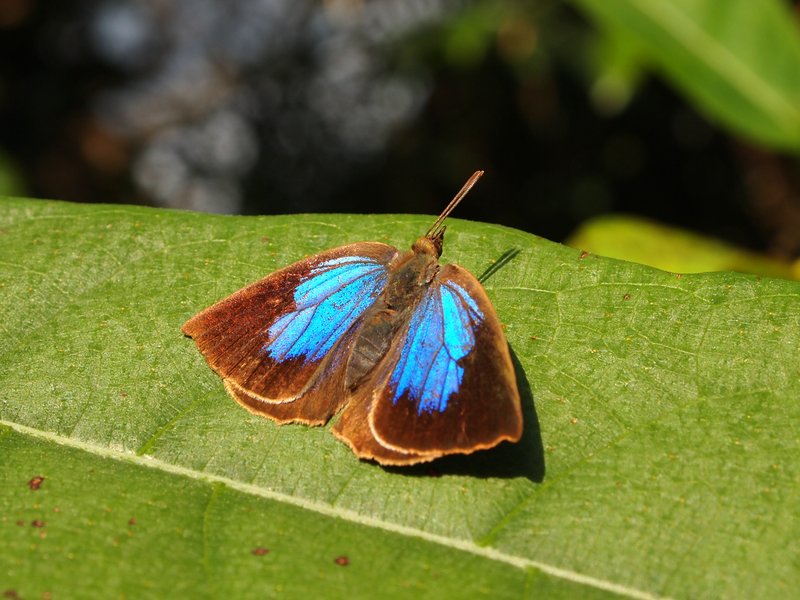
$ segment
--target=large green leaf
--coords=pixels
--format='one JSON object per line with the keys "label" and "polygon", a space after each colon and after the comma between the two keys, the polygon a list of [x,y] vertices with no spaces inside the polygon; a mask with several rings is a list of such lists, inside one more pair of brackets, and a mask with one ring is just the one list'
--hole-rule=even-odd
{"label": "large green leaf", "polygon": [[[0,585],[24,598],[42,597],[245,596],[386,597],[582,597],[586,596],[791,597],[800,585],[800,470],[797,463],[800,384],[800,283],[727,273],[681,277],[635,264],[594,257],[512,229],[455,220],[449,226],[444,257],[480,274],[502,257],[509,259],[485,279],[516,356],[526,415],[526,433],[521,443],[403,471],[360,462],[324,428],[279,427],[237,407],[179,327],[191,314],[253,280],[308,253],[357,240],[381,240],[405,247],[430,224],[428,217],[354,216],[221,217],[130,207],[103,207],[16,200],[0,204],[0,449]],[[43,475],[39,489],[28,481]]]}
{"label": "large green leaf", "polygon": [[741,134],[766,144],[798,151],[800,146],[800,36],[796,18],[781,0],[572,0],[592,15],[608,33],[623,32],[624,37],[637,40],[646,59],[671,80],[712,118],[720,121]]}

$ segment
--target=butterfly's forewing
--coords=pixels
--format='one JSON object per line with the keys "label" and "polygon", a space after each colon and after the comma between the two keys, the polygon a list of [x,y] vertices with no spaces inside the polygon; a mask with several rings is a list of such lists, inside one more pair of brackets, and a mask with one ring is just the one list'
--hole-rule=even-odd
{"label": "butterfly's forewing", "polygon": [[196,315],[184,324],[183,331],[194,339],[209,364],[224,380],[231,395],[249,410],[281,421],[326,422],[343,401],[341,390],[348,352],[362,315],[382,292],[388,277],[388,265],[397,252],[395,248],[384,244],[369,242],[343,246],[306,258],[246,287]]}
{"label": "butterfly's forewing", "polygon": [[519,394],[509,350],[496,313],[479,282],[466,270],[455,265],[445,265],[441,270],[414,311],[405,334],[397,340],[379,369],[384,373],[383,381],[372,393],[369,411],[370,431],[381,446],[406,455],[419,455],[421,460],[429,460],[449,453],[466,453],[491,447],[504,440],[518,441],[522,432],[522,419]]}

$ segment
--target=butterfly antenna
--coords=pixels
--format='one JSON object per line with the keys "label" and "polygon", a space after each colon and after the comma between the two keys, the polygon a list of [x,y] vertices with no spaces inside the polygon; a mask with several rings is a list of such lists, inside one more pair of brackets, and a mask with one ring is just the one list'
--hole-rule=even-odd
{"label": "butterfly antenna", "polygon": [[471,189],[484,173],[482,170],[478,170],[471,176],[442,212],[430,229],[426,232],[425,236],[432,239],[441,236],[444,230],[443,222],[455,208]]}

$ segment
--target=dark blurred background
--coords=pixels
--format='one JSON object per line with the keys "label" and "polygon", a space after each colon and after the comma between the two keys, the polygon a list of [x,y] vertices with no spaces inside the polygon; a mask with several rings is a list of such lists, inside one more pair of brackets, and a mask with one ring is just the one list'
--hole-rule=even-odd
{"label": "dark blurred background", "polygon": [[132,203],[224,213],[361,212],[437,213],[474,169],[488,172],[455,216],[509,225],[560,241],[589,217],[612,212],[633,213],[778,255],[796,256],[800,247],[797,161],[735,138],[709,122],[660,77],[636,73],[616,79],[596,67],[606,50],[593,23],[574,7],[558,1],[335,0],[77,0],[69,2],[2,0],[0,7],[0,193],[85,202]]}

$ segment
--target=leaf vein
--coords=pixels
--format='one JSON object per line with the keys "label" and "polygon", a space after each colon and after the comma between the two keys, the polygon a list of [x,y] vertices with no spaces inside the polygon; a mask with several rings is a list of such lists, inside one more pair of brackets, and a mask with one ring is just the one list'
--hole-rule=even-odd
{"label": "leaf vein", "polygon": [[149,468],[173,475],[185,477],[218,486],[226,486],[239,492],[290,505],[329,517],[339,519],[359,525],[414,538],[478,556],[490,560],[507,564],[523,570],[534,568],[556,578],[640,600],[654,600],[660,597],[650,592],[509,553],[493,548],[479,545],[471,540],[451,538],[416,528],[386,521],[320,502],[290,495],[259,487],[226,477],[196,470],[155,459],[119,451],[8,421],[0,420],[0,425],[12,429],[18,433],[82,451],[105,458]]}

